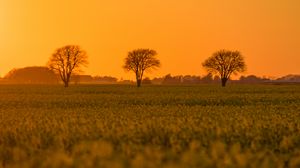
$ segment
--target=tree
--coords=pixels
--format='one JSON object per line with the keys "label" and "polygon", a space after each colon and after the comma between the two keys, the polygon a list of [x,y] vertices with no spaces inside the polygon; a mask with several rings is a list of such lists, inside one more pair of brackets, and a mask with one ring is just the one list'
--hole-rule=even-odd
{"label": "tree", "polygon": [[46,67],[42,67],[34,66],[33,67],[29,67],[14,69],[10,71],[6,74],[4,78],[8,83],[21,84],[57,84],[58,82],[58,77],[53,71]]}
{"label": "tree", "polygon": [[135,73],[136,77],[137,88],[141,86],[141,84],[144,72],[153,69],[160,67],[160,62],[156,57],[157,53],[155,50],[147,49],[135,49],[137,50],[130,51],[125,59],[125,63],[123,67],[126,71],[132,71]]}
{"label": "tree", "polygon": [[228,80],[232,74],[235,74],[243,72],[246,70],[246,66],[243,55],[238,51],[223,50],[225,49],[213,53],[213,55],[203,62],[202,66],[210,73],[217,74],[221,77],[221,82],[223,87],[225,87]]}
{"label": "tree", "polygon": [[48,64],[49,69],[53,70],[58,73],[60,77],[63,82],[65,87],[68,87],[72,73],[77,72],[75,71],[80,72],[81,70],[80,71],[81,66],[85,66],[88,64],[87,57],[88,59],[86,52],[82,50],[79,46],[75,45],[68,45],[61,48],[58,48],[55,52],[50,58]]}

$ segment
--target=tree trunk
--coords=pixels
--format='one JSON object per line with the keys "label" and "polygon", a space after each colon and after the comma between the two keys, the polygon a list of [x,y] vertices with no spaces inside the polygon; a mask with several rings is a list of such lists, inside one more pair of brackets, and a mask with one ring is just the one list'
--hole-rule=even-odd
{"label": "tree trunk", "polygon": [[221,79],[222,85],[222,87],[225,87],[226,85],[226,83],[228,79],[227,78],[223,78]]}
{"label": "tree trunk", "polygon": [[64,87],[68,87],[69,86],[69,82],[70,81],[66,80],[64,82]]}
{"label": "tree trunk", "polygon": [[64,87],[68,87],[69,86],[68,82],[65,82],[64,85]]}
{"label": "tree trunk", "polygon": [[137,87],[140,87],[141,86],[141,82],[142,80],[141,79],[137,79]]}

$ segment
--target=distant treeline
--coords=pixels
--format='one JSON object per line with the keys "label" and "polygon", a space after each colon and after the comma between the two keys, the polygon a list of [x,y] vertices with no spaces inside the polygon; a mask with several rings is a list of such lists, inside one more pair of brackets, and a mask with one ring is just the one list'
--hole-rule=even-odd
{"label": "distant treeline", "polygon": [[[15,69],[12,70],[2,78],[0,78],[0,84],[58,84],[61,82],[60,78],[57,74],[50,70],[46,67],[27,67],[23,68]],[[181,75],[173,76],[169,74],[162,77],[157,77],[152,79],[148,78],[144,78],[142,81],[143,84],[163,84],[167,85],[190,84],[207,84],[220,83],[220,78],[209,73],[209,74],[203,76]],[[134,81],[126,80],[119,80],[115,77],[107,76],[102,76],[80,75],[73,75],[71,79],[71,83],[76,84],[134,84]],[[247,84],[262,83],[300,83],[300,75],[289,75],[276,79],[271,79],[264,77],[258,77],[254,75],[247,76],[241,76],[239,80],[230,80],[229,83],[243,83]]]}

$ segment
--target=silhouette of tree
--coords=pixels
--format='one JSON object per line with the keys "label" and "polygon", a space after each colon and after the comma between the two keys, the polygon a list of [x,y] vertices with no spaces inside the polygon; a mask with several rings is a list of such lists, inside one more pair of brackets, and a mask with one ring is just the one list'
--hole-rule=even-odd
{"label": "silhouette of tree", "polygon": [[212,78],[214,77],[212,73],[208,73],[207,75],[201,78],[201,81],[204,83],[213,83],[214,79]]}
{"label": "silhouette of tree", "polygon": [[223,49],[216,52],[210,57],[208,59],[204,61],[202,65],[208,72],[220,75],[221,79],[222,86],[225,87],[228,80],[232,74],[235,74],[246,71],[246,65],[244,59],[244,58],[239,51],[233,51],[225,50]]}
{"label": "silhouette of tree", "polygon": [[135,49],[137,50],[130,51],[125,59],[125,63],[123,67],[126,71],[132,71],[135,73],[136,77],[137,88],[138,87],[140,87],[142,82],[143,75],[145,71],[153,69],[160,67],[160,62],[156,57],[157,53],[155,50],[145,49]]}
{"label": "silhouette of tree", "polygon": [[75,71],[81,71],[80,68],[81,66],[85,66],[88,64],[87,57],[88,59],[86,52],[82,50],[79,46],[75,45],[68,45],[61,48],[58,48],[55,52],[50,58],[48,63],[48,67],[52,70],[53,70],[59,74],[61,79],[63,82],[65,87],[68,87],[72,73]]}
{"label": "silhouette of tree", "polygon": [[148,77],[147,77],[142,80],[142,84],[143,84],[146,85],[144,84],[148,85],[152,84],[152,82],[150,78]]}
{"label": "silhouette of tree", "polygon": [[37,67],[27,67],[23,68],[13,69],[6,74],[5,77],[4,77],[7,83],[18,84],[57,84],[59,79],[57,75],[46,67],[41,67],[35,66]]}

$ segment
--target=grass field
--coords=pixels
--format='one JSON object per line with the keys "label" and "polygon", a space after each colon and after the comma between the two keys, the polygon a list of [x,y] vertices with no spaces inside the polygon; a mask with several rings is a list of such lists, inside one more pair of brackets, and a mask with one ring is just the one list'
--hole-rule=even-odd
{"label": "grass field", "polygon": [[92,86],[88,85],[72,86],[66,89],[61,86],[26,86],[0,85],[0,167],[102,167],[113,168],[132,167],[136,168],[149,167],[191,168],[196,167],[251,167],[255,168],[264,167],[300,167],[300,86],[294,85],[233,85],[223,88],[217,85],[183,86],[146,86],[138,89],[133,86],[114,85],[108,86]]}

